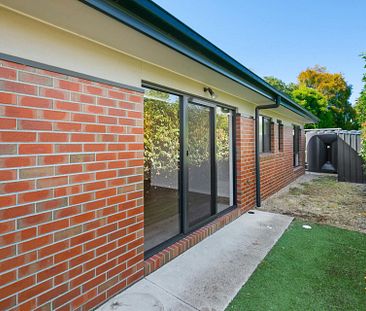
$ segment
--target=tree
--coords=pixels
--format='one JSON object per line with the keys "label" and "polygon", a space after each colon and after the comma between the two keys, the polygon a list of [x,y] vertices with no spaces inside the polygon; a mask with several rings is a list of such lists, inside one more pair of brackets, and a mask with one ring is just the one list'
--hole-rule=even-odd
{"label": "tree", "polygon": [[295,101],[319,118],[320,121],[316,124],[310,124],[306,125],[306,128],[328,128],[333,127],[334,123],[333,116],[328,107],[327,101],[325,97],[320,92],[315,89],[310,88],[305,86],[302,86],[292,92],[292,97],[294,101]]}
{"label": "tree", "polygon": [[318,65],[307,69],[299,74],[298,79],[299,86],[314,89],[321,93],[326,99],[329,109],[333,115],[334,122],[334,126],[347,130],[352,129],[357,129],[356,113],[349,100],[351,94],[352,88],[345,80],[344,76],[340,73],[329,73],[326,68]]}
{"label": "tree", "polygon": [[286,84],[284,81],[273,76],[267,76],[263,78],[265,79],[264,80],[271,85],[281,92],[290,97],[292,96],[292,94],[293,90],[297,89],[297,85],[293,83]]}
{"label": "tree", "polygon": [[[365,83],[363,88],[358,99],[357,98],[355,109],[357,113],[357,118],[358,122],[361,126],[362,134],[362,142],[361,155],[363,158],[365,162],[366,160],[366,73],[364,73],[362,81]],[[360,55],[364,59],[365,63],[364,67],[366,70],[366,53]]]}

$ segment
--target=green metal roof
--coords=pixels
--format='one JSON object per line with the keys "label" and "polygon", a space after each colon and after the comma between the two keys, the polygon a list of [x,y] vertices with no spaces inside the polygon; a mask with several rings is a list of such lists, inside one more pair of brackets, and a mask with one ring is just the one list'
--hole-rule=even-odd
{"label": "green metal roof", "polygon": [[165,10],[150,0],[82,0],[82,2],[96,9],[150,37],[217,72],[246,87],[274,101],[279,95],[281,98],[280,105],[300,115],[313,122],[317,122],[318,118],[272,86],[206,39]]}

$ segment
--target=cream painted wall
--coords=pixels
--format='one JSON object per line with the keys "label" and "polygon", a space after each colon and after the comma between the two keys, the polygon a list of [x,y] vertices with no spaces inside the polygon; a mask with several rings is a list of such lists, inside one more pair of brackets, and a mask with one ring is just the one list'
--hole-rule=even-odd
{"label": "cream painted wall", "polygon": [[[0,52],[67,69],[129,85],[140,87],[143,80],[151,82],[203,97],[209,98],[203,91],[203,87],[208,84],[173,72],[125,54],[92,41],[17,13],[0,6]],[[237,107],[240,113],[248,115],[254,115],[255,104],[243,100],[237,96],[231,95],[216,88],[217,100],[226,104]],[[303,124],[303,119],[295,114],[285,109],[281,111],[265,111],[266,114],[276,119],[280,119],[286,123],[292,123]]]}

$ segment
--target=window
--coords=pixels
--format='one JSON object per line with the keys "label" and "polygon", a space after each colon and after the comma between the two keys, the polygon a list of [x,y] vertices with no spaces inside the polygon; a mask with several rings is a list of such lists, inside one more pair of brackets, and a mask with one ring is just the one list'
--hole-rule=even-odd
{"label": "window", "polygon": [[152,87],[145,86],[144,109],[144,239],[145,255],[149,256],[177,239],[180,235],[184,235],[208,222],[222,212],[228,211],[235,206],[235,147],[234,140],[235,109],[189,96],[165,89],[159,90]]}
{"label": "window", "polygon": [[278,149],[281,153],[283,150],[283,125],[281,120],[276,121],[278,122]]}
{"label": "window", "polygon": [[180,223],[179,194],[179,186],[178,182],[179,178],[180,124],[179,114],[180,104],[180,97],[176,95],[151,89],[146,89],[144,101],[144,198],[145,207],[144,211],[145,223],[145,249],[148,250],[173,237],[181,232]]}
{"label": "window", "polygon": [[264,153],[271,152],[271,119],[267,117],[261,116],[259,118],[259,140],[260,152]]}
{"label": "window", "polygon": [[293,165],[296,167],[300,165],[300,157],[299,159],[300,153],[300,142],[301,130],[299,126],[294,125],[293,128]]}

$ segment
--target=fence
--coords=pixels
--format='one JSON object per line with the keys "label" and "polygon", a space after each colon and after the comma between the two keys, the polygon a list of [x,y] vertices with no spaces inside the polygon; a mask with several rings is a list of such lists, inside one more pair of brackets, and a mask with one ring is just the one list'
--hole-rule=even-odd
{"label": "fence", "polygon": [[361,183],[366,183],[366,175],[363,166],[363,162],[359,154],[361,147],[361,135],[360,131],[346,131],[339,129],[316,129],[312,130],[306,130],[306,161],[308,170],[314,172],[338,173],[338,181]]}

